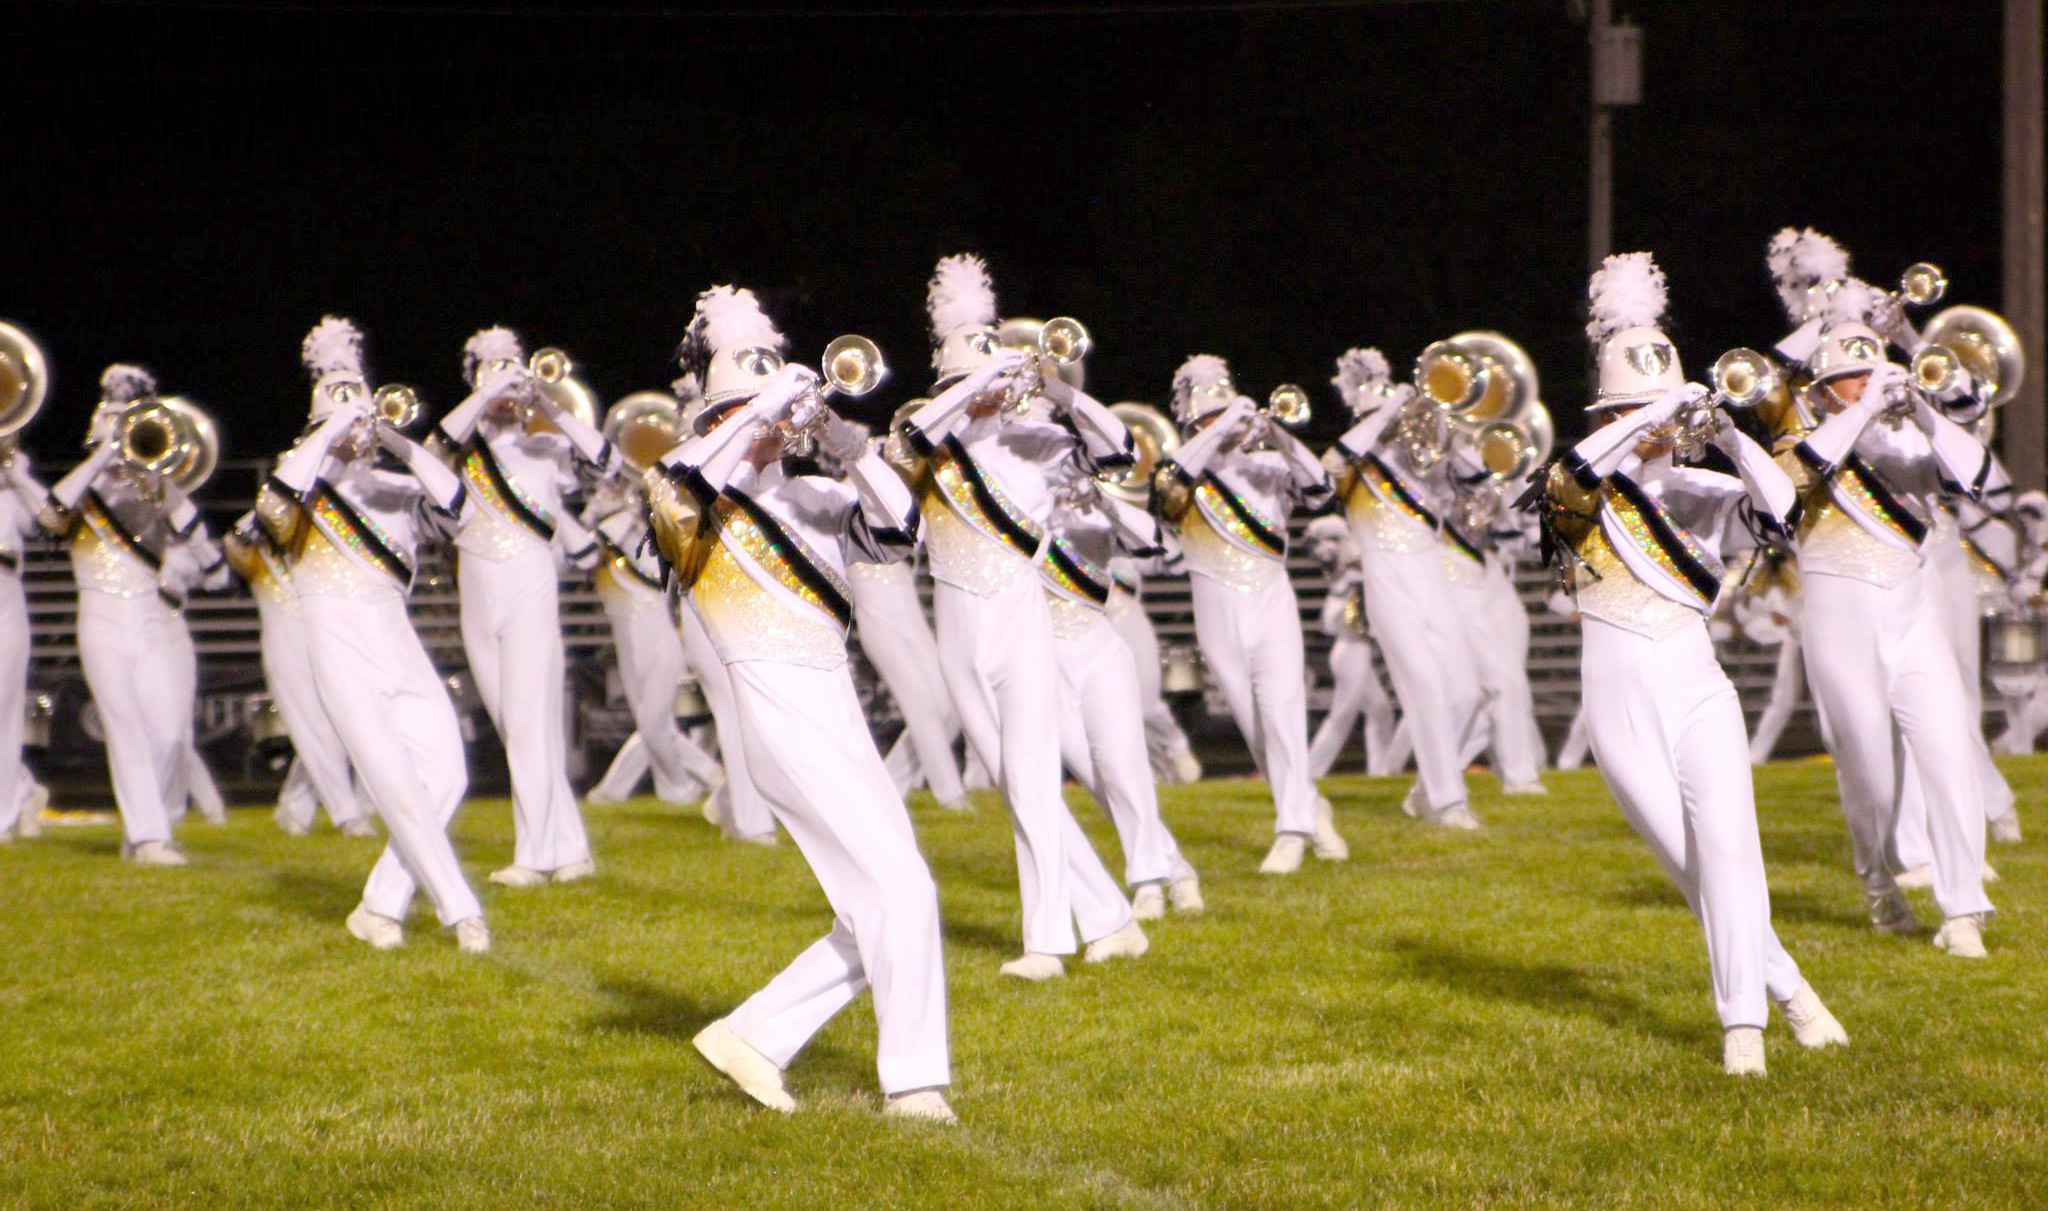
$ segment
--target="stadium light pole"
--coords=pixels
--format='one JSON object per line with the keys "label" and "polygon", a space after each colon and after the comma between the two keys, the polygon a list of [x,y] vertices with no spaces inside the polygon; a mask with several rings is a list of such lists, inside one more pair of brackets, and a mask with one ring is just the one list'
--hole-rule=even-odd
{"label": "stadium light pole", "polygon": [[1627,21],[1617,24],[1611,20],[1611,0],[1590,0],[1589,20],[1590,78],[1588,272],[1597,271],[1613,246],[1613,175],[1612,112],[1615,108],[1639,104],[1642,98],[1641,28]]}
{"label": "stadium light pole", "polygon": [[2016,331],[2031,366],[2019,394],[2003,408],[2004,458],[2020,487],[2041,488],[2048,471],[2048,339],[2048,280],[2044,280],[2044,246],[2048,246],[2048,220],[2044,220],[2043,0],[2005,0],[2003,30],[2003,312]]}

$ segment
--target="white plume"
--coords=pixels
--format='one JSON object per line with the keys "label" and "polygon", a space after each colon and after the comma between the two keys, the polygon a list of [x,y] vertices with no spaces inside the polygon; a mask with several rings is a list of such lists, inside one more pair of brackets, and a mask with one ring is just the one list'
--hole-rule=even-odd
{"label": "white plume", "polygon": [[493,326],[477,331],[466,341],[463,351],[463,372],[465,379],[475,385],[477,368],[498,360],[524,363],[525,357],[518,335],[504,326]]}
{"label": "white plume", "polygon": [[1789,226],[1781,229],[1774,235],[1767,246],[1766,264],[1782,306],[1791,322],[1802,322],[1806,284],[1796,277],[1794,266],[1800,230]]}
{"label": "white plume", "polygon": [[1824,320],[1830,326],[1846,323],[1856,323],[1874,326],[1886,306],[1886,293],[1856,277],[1848,277],[1828,297]]}
{"label": "white plume", "polygon": [[707,355],[725,348],[763,347],[781,352],[786,346],[786,339],[762,309],[757,296],[749,289],[720,284],[707,289],[698,296],[691,329]]}
{"label": "white plume", "polygon": [[1664,316],[1668,300],[1666,277],[1649,252],[1634,252],[1607,256],[1601,269],[1592,275],[1588,288],[1589,308],[1588,336],[1597,343],[1618,332],[1631,327],[1655,327]]}
{"label": "white plume", "polygon": [[963,326],[993,324],[996,320],[996,300],[985,262],[975,254],[961,253],[939,260],[928,285],[927,308],[933,342],[938,343]]}
{"label": "white plume", "polygon": [[672,393],[686,408],[703,397],[700,377],[694,371],[685,373],[672,381],[671,388]]}
{"label": "white plume", "polygon": [[1356,410],[1359,387],[1385,383],[1391,376],[1390,366],[1384,354],[1375,347],[1354,347],[1336,358],[1337,373],[1331,382],[1347,405]]}
{"label": "white plume", "polygon": [[1793,268],[1808,284],[1843,280],[1849,275],[1850,261],[1847,252],[1833,239],[1811,227],[1802,231],[1793,253]]}
{"label": "white plume", "polygon": [[153,374],[145,368],[133,364],[117,363],[107,367],[100,379],[101,398],[106,402],[124,403],[154,395],[158,386]]}
{"label": "white plume", "polygon": [[342,374],[361,378],[364,374],[362,355],[363,335],[354,323],[345,317],[327,315],[303,338],[301,354],[302,363],[316,382],[331,374]]}
{"label": "white plume", "polygon": [[1187,358],[1175,372],[1172,381],[1172,400],[1176,413],[1184,412],[1193,391],[1199,388],[1212,386],[1230,378],[1229,366],[1223,358],[1209,354],[1196,354]]}

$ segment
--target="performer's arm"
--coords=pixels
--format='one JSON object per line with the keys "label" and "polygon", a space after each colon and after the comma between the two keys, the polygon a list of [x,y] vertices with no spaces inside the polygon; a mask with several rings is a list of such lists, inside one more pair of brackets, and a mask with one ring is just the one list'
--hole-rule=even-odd
{"label": "performer's arm", "polygon": [[377,428],[377,438],[381,446],[401,460],[419,483],[431,508],[448,517],[459,515],[466,498],[466,486],[461,478],[429,450],[388,425],[379,424]]}
{"label": "performer's arm", "polygon": [[912,414],[905,422],[905,428],[912,443],[920,453],[928,453],[964,422],[968,405],[977,397],[987,393],[1000,378],[1017,373],[1026,362],[1028,356],[1020,351],[1006,349],[998,352]]}
{"label": "performer's arm", "polygon": [[436,434],[457,449],[466,445],[473,435],[485,411],[496,402],[516,390],[532,376],[524,366],[510,365],[487,372],[470,395],[444,415],[436,427]]}
{"label": "performer's arm", "polygon": [[115,443],[105,442],[95,447],[85,460],[64,476],[50,490],[45,501],[37,511],[37,520],[44,530],[53,536],[60,537],[66,533],[75,518],[79,503],[99,475],[118,453]]}
{"label": "performer's arm", "polygon": [[1128,466],[1135,460],[1135,444],[1128,427],[1106,407],[1085,392],[1055,377],[1044,379],[1043,394],[1069,418],[1080,438],[1085,462],[1090,470]]}

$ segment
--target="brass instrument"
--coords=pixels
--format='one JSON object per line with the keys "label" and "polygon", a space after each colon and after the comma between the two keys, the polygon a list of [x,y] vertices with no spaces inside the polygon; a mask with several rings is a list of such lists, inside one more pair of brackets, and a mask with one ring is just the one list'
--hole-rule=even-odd
{"label": "brass instrument", "polygon": [[809,453],[833,414],[826,401],[833,394],[857,399],[871,393],[887,378],[889,371],[877,343],[863,336],[848,334],[829,341],[820,359],[822,376],[811,384],[809,396],[817,405],[804,421],[792,428],[789,437],[792,448],[799,453]]}
{"label": "brass instrument", "polygon": [[1266,410],[1274,421],[1291,428],[1307,424],[1311,420],[1313,412],[1311,398],[1302,387],[1291,383],[1284,383],[1274,388],[1269,395]]}
{"label": "brass instrument", "polygon": [[[598,425],[597,397],[590,387],[576,376],[576,364],[567,352],[557,347],[542,347],[529,356],[527,369],[533,381],[531,391],[545,396],[558,407],[593,429]],[[556,428],[536,405],[535,397],[529,393],[522,411],[528,429],[539,432],[551,431]]]}
{"label": "brass instrument", "polygon": [[674,396],[663,391],[647,390],[632,393],[615,402],[606,412],[602,433],[630,468],[641,473],[654,466],[664,454],[686,436],[682,415],[682,403]]}
{"label": "brass instrument", "polygon": [[122,414],[117,440],[120,457],[138,470],[167,479],[189,495],[208,480],[219,463],[220,443],[217,429],[211,417],[191,401],[174,395],[136,402]]}
{"label": "brass instrument", "polygon": [[1940,267],[1930,262],[1915,262],[1902,273],[1899,289],[1890,296],[1900,302],[1922,307],[1938,302],[1946,293],[1949,282]]}
{"label": "brass instrument", "polygon": [[1084,383],[1084,359],[1092,347],[1092,337],[1081,321],[1065,316],[1045,321],[1020,317],[1002,321],[998,328],[998,341],[1001,346],[1035,355],[1029,371],[1012,382],[1004,405],[1013,411],[1022,409],[1041,389],[1047,367],[1068,386],[1079,389]]}
{"label": "brass instrument", "polygon": [[1540,382],[1532,361],[1519,345],[1497,332],[1477,330],[1460,333],[1427,346],[1417,360],[1412,378],[1419,395],[1455,419],[1479,423],[1517,418],[1538,398]]}
{"label": "brass instrument", "polygon": [[12,325],[0,321],[0,438],[10,437],[25,428],[35,417],[46,399],[50,380],[46,357],[40,347],[27,333]]}
{"label": "brass instrument", "polygon": [[1681,409],[1672,421],[1652,435],[1671,439],[1675,456],[1685,461],[1701,457],[1719,425],[1716,412],[1721,406],[1742,411],[1759,407],[1782,387],[1782,378],[1775,363],[1768,356],[1747,347],[1736,347],[1719,356],[1710,370],[1711,393]]}
{"label": "brass instrument", "polygon": [[1982,399],[1986,408],[1999,407],[2014,397],[2024,378],[2026,366],[2025,351],[2014,328],[1995,312],[1972,305],[1951,306],[1932,316],[1921,335],[1923,345],[1914,362],[1914,382],[1927,389],[1920,360],[1938,346],[1951,355],[1946,360],[1935,354],[1924,371],[1938,380],[1949,378],[1948,362],[1957,363],[1968,379],[1968,390]]}
{"label": "brass instrument", "polygon": [[388,384],[377,389],[372,398],[372,414],[377,421],[399,430],[410,428],[417,421],[422,409],[420,397],[414,388],[404,384]]}
{"label": "brass instrument", "polygon": [[1478,429],[1473,439],[1480,462],[1491,479],[1497,482],[1509,482],[1523,478],[1549,458],[1554,449],[1555,437],[1553,420],[1547,406],[1535,400],[1522,416],[1514,420],[1489,422]]}
{"label": "brass instrument", "polygon": [[1111,405],[1110,410],[1130,431],[1136,452],[1133,463],[1126,467],[1107,469],[1099,473],[1098,478],[1105,492],[1127,503],[1141,506],[1148,501],[1153,477],[1161,463],[1171,458],[1179,450],[1181,439],[1178,428],[1164,412],[1148,404],[1132,401],[1125,401]]}

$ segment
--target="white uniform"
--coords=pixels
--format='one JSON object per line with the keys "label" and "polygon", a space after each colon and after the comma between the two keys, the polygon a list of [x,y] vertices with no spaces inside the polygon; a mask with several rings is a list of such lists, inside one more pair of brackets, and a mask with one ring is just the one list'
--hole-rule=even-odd
{"label": "white uniform", "polygon": [[349,423],[338,413],[282,457],[258,501],[258,517],[290,553],[292,579],[307,630],[314,678],[322,704],[390,838],[366,883],[361,904],[376,915],[403,922],[416,888],[424,888],[443,926],[482,915],[445,832],[468,787],[461,727],[445,683],[428,657],[407,615],[406,602],[426,507],[452,518],[462,504],[463,484],[425,450],[391,433],[384,436],[406,450],[403,463],[383,451],[347,462],[330,457],[329,448]]}
{"label": "white uniform", "polygon": [[1078,392],[1062,426],[1044,399],[1033,400],[1029,415],[966,416],[972,392],[965,382],[949,388],[909,418],[910,433],[931,460],[923,504],[941,669],[970,748],[995,778],[1010,808],[1019,870],[1025,952],[1059,957],[1076,951],[1076,928],[1085,943],[1104,938],[1132,922],[1132,909],[1068,810],[1060,788],[1060,682],[1050,614],[1037,569],[1049,542],[1045,523],[1054,504],[1047,475],[1078,457],[1093,463],[1129,456],[1129,431],[1104,407]]}
{"label": "white uniform", "polygon": [[[960,806],[966,796],[953,746],[962,729],[941,671],[938,650],[918,594],[911,561],[879,562],[857,561],[848,566],[856,633],[864,652],[898,706],[915,770],[940,804]],[[908,778],[896,778],[899,786]]]}
{"label": "white uniform", "polygon": [[1872,422],[1878,409],[1877,391],[1820,423],[1782,457],[1810,483],[1798,546],[1803,593],[1803,640],[1808,679],[1830,743],[1857,873],[1874,905],[1898,895],[1886,848],[1904,777],[1897,754],[1910,749],[1914,779],[1926,801],[1936,900],[1946,918],[1991,911],[1982,886],[1985,816],[1974,718],[1934,577],[1926,569],[1929,526],[1912,501],[1938,489],[1937,467],[1953,482],[1972,483],[1984,456],[1982,445],[1948,421],[1931,447],[1917,428],[1894,429]]}
{"label": "white uniform", "polygon": [[1315,832],[1318,798],[1308,752],[1304,649],[1299,604],[1286,570],[1287,518],[1298,508],[1319,508],[1333,492],[1329,476],[1310,451],[1285,431],[1272,427],[1269,448],[1256,450],[1231,445],[1230,420],[1218,420],[1188,439],[1174,457],[1174,474],[1193,498],[1177,522],[1182,552],[1190,574],[1197,638],[1206,664],[1224,694],[1240,732],[1271,789],[1276,810],[1275,833],[1309,836]]}
{"label": "white uniform", "polygon": [[1440,466],[1423,471],[1388,433],[1397,409],[1385,404],[1338,440],[1336,451],[1355,475],[1343,504],[1362,554],[1367,618],[1385,661],[1414,747],[1421,798],[1431,812],[1442,813],[1467,802],[1463,756],[1486,701],[1441,553],[1439,500],[1445,493]]}
{"label": "white uniform", "polygon": [[1750,750],[1752,764],[1761,765],[1769,760],[1805,689],[1803,647],[1799,632],[1799,596],[1797,578],[1787,569],[1773,569],[1771,583],[1759,590],[1746,591],[1733,603],[1736,621],[1744,634],[1759,644],[1775,643],[1778,650],[1770,694],[1751,731]]}
{"label": "white uniform", "polygon": [[1132,652],[1137,665],[1145,735],[1155,779],[1173,784],[1199,780],[1200,766],[1191,753],[1189,740],[1163,695],[1160,644],[1143,600],[1145,574],[1184,574],[1177,547],[1167,535],[1168,555],[1143,563],[1124,556],[1111,561],[1110,568],[1115,583],[1105,613]]}
{"label": "white uniform", "polygon": [[45,502],[46,492],[32,477],[27,454],[15,450],[5,461],[6,484],[0,486],[0,839],[15,835],[32,779],[24,767],[21,755],[31,634],[22,577],[27,542],[43,536],[35,517]]}
{"label": "white uniform", "polygon": [[1319,623],[1331,639],[1328,661],[1333,681],[1332,704],[1310,742],[1310,773],[1318,779],[1330,773],[1352,729],[1363,719],[1366,774],[1374,777],[1396,772],[1396,710],[1374,667],[1374,649],[1367,632],[1362,569],[1355,564],[1339,571],[1328,587]]}
{"label": "white uniform", "polygon": [[209,768],[196,747],[195,720],[198,686],[198,653],[185,613],[186,600],[194,590],[221,591],[231,582],[224,558],[201,521],[189,534],[165,551],[159,575],[160,592],[175,613],[177,624],[170,634],[171,644],[167,656],[172,660],[180,700],[189,704],[181,716],[184,723],[178,781],[170,804],[173,821],[182,818],[188,804],[197,808],[203,817],[217,823],[225,821],[225,804]]}
{"label": "white uniform", "polygon": [[782,1068],[819,1029],[864,989],[873,988],[881,1087],[889,1095],[950,1083],[942,953],[936,892],[903,803],[890,781],[865,723],[847,663],[846,638],[851,615],[848,562],[906,556],[920,528],[916,504],[900,479],[873,454],[855,462],[845,483],[818,476],[787,477],[779,464],[733,467],[732,450],[751,441],[755,420],[746,412],[670,454],[664,464],[699,491],[698,506],[709,516],[708,551],[690,597],[727,671],[751,771],[759,789],[813,871],[834,912],[833,929],[725,1019],[735,1035]]}
{"label": "white uniform", "polygon": [[124,467],[112,467],[114,447],[103,444],[52,489],[51,502],[68,517],[70,554],[79,596],[78,638],[82,665],[103,729],[112,784],[127,847],[170,841],[172,812],[183,807],[185,738],[190,729],[192,694],[180,676],[174,653],[184,624],[158,590],[162,554],[172,542],[198,525],[199,514],[173,485],[152,486]]}
{"label": "white uniform", "polygon": [[627,798],[651,769],[656,796],[668,802],[688,802],[718,783],[720,764],[682,734],[675,721],[676,692],[688,669],[656,554],[646,539],[645,497],[630,479],[623,489],[611,489],[591,510],[590,522],[601,547],[594,578],[595,589],[609,621],[616,651],[620,684],[636,726],[592,794],[618,801]]}
{"label": "white uniform", "polygon": [[361,818],[363,810],[358,798],[345,748],[321,701],[313,670],[312,637],[291,581],[287,555],[252,517],[238,527],[232,540],[243,553],[237,569],[243,574],[259,612],[261,662],[266,684],[291,740],[294,757],[278,797],[280,819],[297,829],[309,828],[319,807],[323,806],[337,827]]}
{"label": "white uniform", "polygon": [[603,438],[572,416],[558,412],[549,419],[562,431],[533,433],[520,424],[490,420],[478,395],[442,419],[440,433],[460,450],[460,471],[467,493],[456,540],[462,637],[467,661],[481,700],[502,740],[511,783],[515,828],[514,866],[541,874],[590,861],[591,853],[577,800],[568,780],[565,702],[565,659],[558,603],[559,579],[552,545],[566,495],[576,490],[572,450],[607,472],[616,458]]}
{"label": "white uniform", "polygon": [[1757,444],[1730,431],[1722,443],[1744,478],[1638,459],[1632,449],[1644,428],[1671,414],[1655,405],[1584,439],[1551,474],[1551,500],[1559,528],[1579,557],[1577,599],[1582,621],[1582,692],[1594,756],[1624,815],[1654,852],[1705,929],[1717,1013],[1724,1028],[1765,1026],[1769,999],[1789,1001],[1805,983],[1772,929],[1742,712],[1735,689],[1716,660],[1705,621],[1717,595],[1722,542],[1745,495],[1761,515],[1781,519],[1794,501],[1792,486]]}
{"label": "white uniform", "polygon": [[1527,673],[1530,627],[1514,584],[1512,549],[1521,537],[1518,530],[1499,526],[1493,519],[1499,512],[1497,500],[1469,536],[1446,521],[1442,552],[1448,580],[1462,608],[1458,612],[1485,703],[1465,749],[1467,763],[1491,746],[1495,771],[1509,789],[1532,789],[1539,785],[1544,754]]}
{"label": "white uniform", "polygon": [[1040,567],[1051,617],[1063,693],[1060,731],[1063,760],[1076,779],[1087,787],[1115,825],[1126,856],[1126,885],[1170,882],[1194,875],[1162,818],[1142,721],[1143,712],[1135,657],[1107,617],[1106,608],[1114,583],[1108,564],[1119,548],[1144,557],[1161,551],[1159,526],[1147,513],[1102,496],[1089,479],[1075,499],[1056,507],[1048,522],[1054,538]]}

